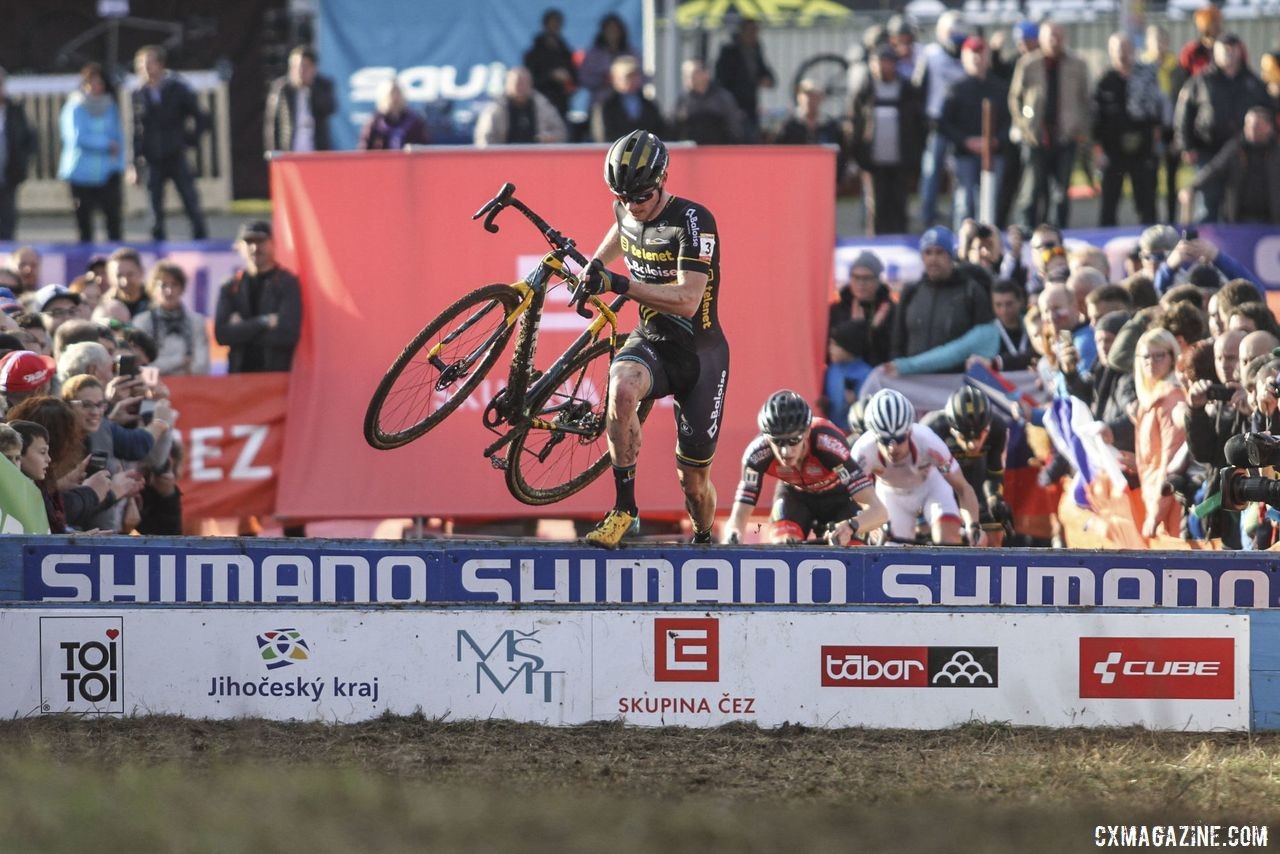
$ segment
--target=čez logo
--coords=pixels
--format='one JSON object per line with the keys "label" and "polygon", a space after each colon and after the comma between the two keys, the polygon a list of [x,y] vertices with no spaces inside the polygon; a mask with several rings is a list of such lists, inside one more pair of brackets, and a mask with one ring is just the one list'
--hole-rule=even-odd
{"label": "\u010dez logo", "polygon": [[519,682],[525,695],[532,696],[540,694],[544,704],[552,701],[553,675],[563,675],[566,671],[545,669],[545,660],[530,649],[542,642],[535,637],[540,630],[525,632],[508,628],[486,649],[465,630],[458,630],[456,641],[457,662],[464,661],[464,649],[469,648],[476,661],[476,693],[481,695],[485,679],[503,695]]}

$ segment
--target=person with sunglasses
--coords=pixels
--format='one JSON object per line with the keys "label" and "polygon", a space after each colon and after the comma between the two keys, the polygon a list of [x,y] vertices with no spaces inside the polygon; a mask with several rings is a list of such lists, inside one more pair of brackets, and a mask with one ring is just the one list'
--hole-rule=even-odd
{"label": "person with sunglasses", "polygon": [[991,546],[1003,545],[1006,526],[1012,524],[1012,512],[1003,496],[1005,458],[1008,430],[1003,419],[994,415],[989,398],[981,389],[965,385],[952,394],[944,409],[929,414],[923,421],[947,446],[976,495],[984,495],[984,500],[979,509],[979,520]]}
{"label": "person with sunglasses", "polygon": [[[676,468],[694,530],[694,542],[710,543],[716,500],[710,474],[722,418],[729,375],[729,347],[717,316],[720,280],[720,250],[715,219],[706,206],[672,195],[665,187],[669,154],[661,139],[647,130],[636,130],[618,139],[609,149],[604,166],[604,179],[614,197],[612,224],[581,277],[582,292],[625,294],[639,306],[639,324],[615,357],[611,366],[606,424],[616,491],[615,506],[586,538],[587,543],[616,549],[624,536],[639,528],[634,484],[642,431],[636,409],[642,400],[672,396],[678,433]],[[607,270],[607,264],[623,258],[630,277]]]}
{"label": "person with sunglasses", "polygon": [[1069,261],[1062,233],[1057,227],[1043,222],[1032,231],[1030,243],[1032,267],[1027,278],[1027,290],[1029,295],[1036,295],[1044,288],[1046,284],[1053,281],[1064,282],[1069,275]]}
{"label": "person with sunglasses", "polygon": [[743,456],[743,473],[736,492],[732,511],[722,533],[722,543],[738,543],[758,501],[765,475],[777,477],[770,520],[769,542],[778,544],[803,542],[811,532],[820,534],[829,529],[832,544],[846,545],[855,537],[879,528],[888,517],[874,489],[874,481],[853,463],[843,434],[832,422],[814,416],[808,403],[795,391],[781,390],[768,397],[757,417],[760,433],[748,446]]}
{"label": "person with sunglasses", "polygon": [[851,453],[854,464],[875,477],[875,489],[888,514],[890,538],[902,542],[915,542],[917,519],[923,515],[931,528],[931,541],[937,545],[961,545],[962,521],[966,525],[970,545],[983,546],[989,542],[982,528],[977,497],[947,445],[929,428],[915,422],[915,409],[909,400],[897,390],[885,388],[877,392],[868,402],[865,418],[867,430],[854,444]]}

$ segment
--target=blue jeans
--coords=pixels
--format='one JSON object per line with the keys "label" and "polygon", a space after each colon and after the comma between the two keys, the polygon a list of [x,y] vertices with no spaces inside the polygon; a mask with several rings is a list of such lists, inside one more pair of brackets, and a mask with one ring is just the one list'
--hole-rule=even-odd
{"label": "blue jeans", "polygon": [[852,391],[855,399],[858,391],[873,368],[861,359],[855,359],[849,362],[828,364],[824,379],[824,392],[829,402],[829,411],[825,416],[846,433],[849,427],[847,419],[848,409],[851,403],[846,397],[846,390]]}
{"label": "blue jeans", "polygon": [[938,224],[937,201],[942,172],[945,166],[950,144],[946,137],[936,131],[930,131],[922,157],[921,194],[920,221],[922,230]]}
{"label": "blue jeans", "polygon": [[[955,190],[953,198],[953,229],[958,232],[964,219],[970,217],[979,220],[979,193],[981,170],[981,157],[970,154],[957,154],[954,159]],[[992,162],[995,179],[994,200],[998,201],[1004,169],[1004,158],[993,155]]]}

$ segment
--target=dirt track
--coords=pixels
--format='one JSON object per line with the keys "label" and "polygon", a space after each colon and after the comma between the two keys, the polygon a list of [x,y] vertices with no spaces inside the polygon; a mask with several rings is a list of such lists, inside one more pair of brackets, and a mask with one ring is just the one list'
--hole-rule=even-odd
{"label": "dirt track", "polygon": [[[1184,824],[1233,820],[1253,824],[1280,821],[1280,736],[1156,734],[1139,730],[1053,731],[974,726],[943,732],[727,728],[711,731],[630,729],[615,725],[559,729],[491,722],[447,724],[421,719],[386,719],[355,726],[193,721],[172,718],[90,721],[47,718],[0,723],[0,827],[38,828],[37,805],[66,800],[86,812],[79,823],[59,823],[43,835],[0,836],[0,851],[80,850],[76,827],[102,827],[107,814],[116,830],[82,838],[93,850],[273,850],[278,839],[301,851],[393,850],[461,850],[740,851],[744,850],[1093,851],[1094,826],[1100,822]],[[169,818],[126,821],[131,801],[145,814],[160,798]]]}

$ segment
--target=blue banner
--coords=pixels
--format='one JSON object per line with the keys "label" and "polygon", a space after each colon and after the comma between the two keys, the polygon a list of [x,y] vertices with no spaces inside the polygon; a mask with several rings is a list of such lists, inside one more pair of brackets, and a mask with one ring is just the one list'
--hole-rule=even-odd
{"label": "blue banner", "polygon": [[66,542],[24,546],[21,599],[46,602],[307,603],[707,603],[822,605],[877,604],[964,606],[1242,607],[1280,608],[1280,584],[1272,583],[1272,562],[1249,553],[1172,552],[1160,553],[1110,552],[1067,553],[1027,550],[910,549],[740,548],[718,550],[650,547],[613,553],[573,546],[382,545],[317,543],[244,546],[238,542],[196,547],[175,543],[92,546]]}
{"label": "blue banner", "polygon": [[[1205,225],[1199,227],[1200,234],[1249,270],[1258,284],[1267,289],[1280,289],[1280,234],[1274,226],[1258,225]],[[910,282],[920,277],[922,269],[917,248],[918,238],[911,235],[873,236],[837,236],[835,259],[835,274],[837,283],[847,282],[849,265],[864,248],[870,250],[880,257],[886,268],[886,278],[890,281]],[[1067,243],[1082,242],[1103,248],[1107,253],[1112,269],[1112,281],[1119,281],[1123,276],[1122,259],[1136,243],[1143,229],[1139,227],[1072,229],[1065,231]],[[1030,263],[1029,253],[1025,262]]]}
{"label": "blue banner", "polygon": [[[540,30],[543,11],[558,4],[485,0],[460,4],[446,0],[321,0],[318,37],[322,71],[335,79],[339,106],[332,128],[336,149],[355,149],[361,129],[373,111],[374,94],[379,84],[395,75],[410,105],[427,117],[433,143],[471,143],[475,115],[486,100],[501,93],[506,70],[518,64]],[[576,53],[589,48],[604,14],[615,13],[625,21],[632,47],[641,52],[642,21],[640,0],[577,0],[561,7],[565,12],[564,38]]]}

